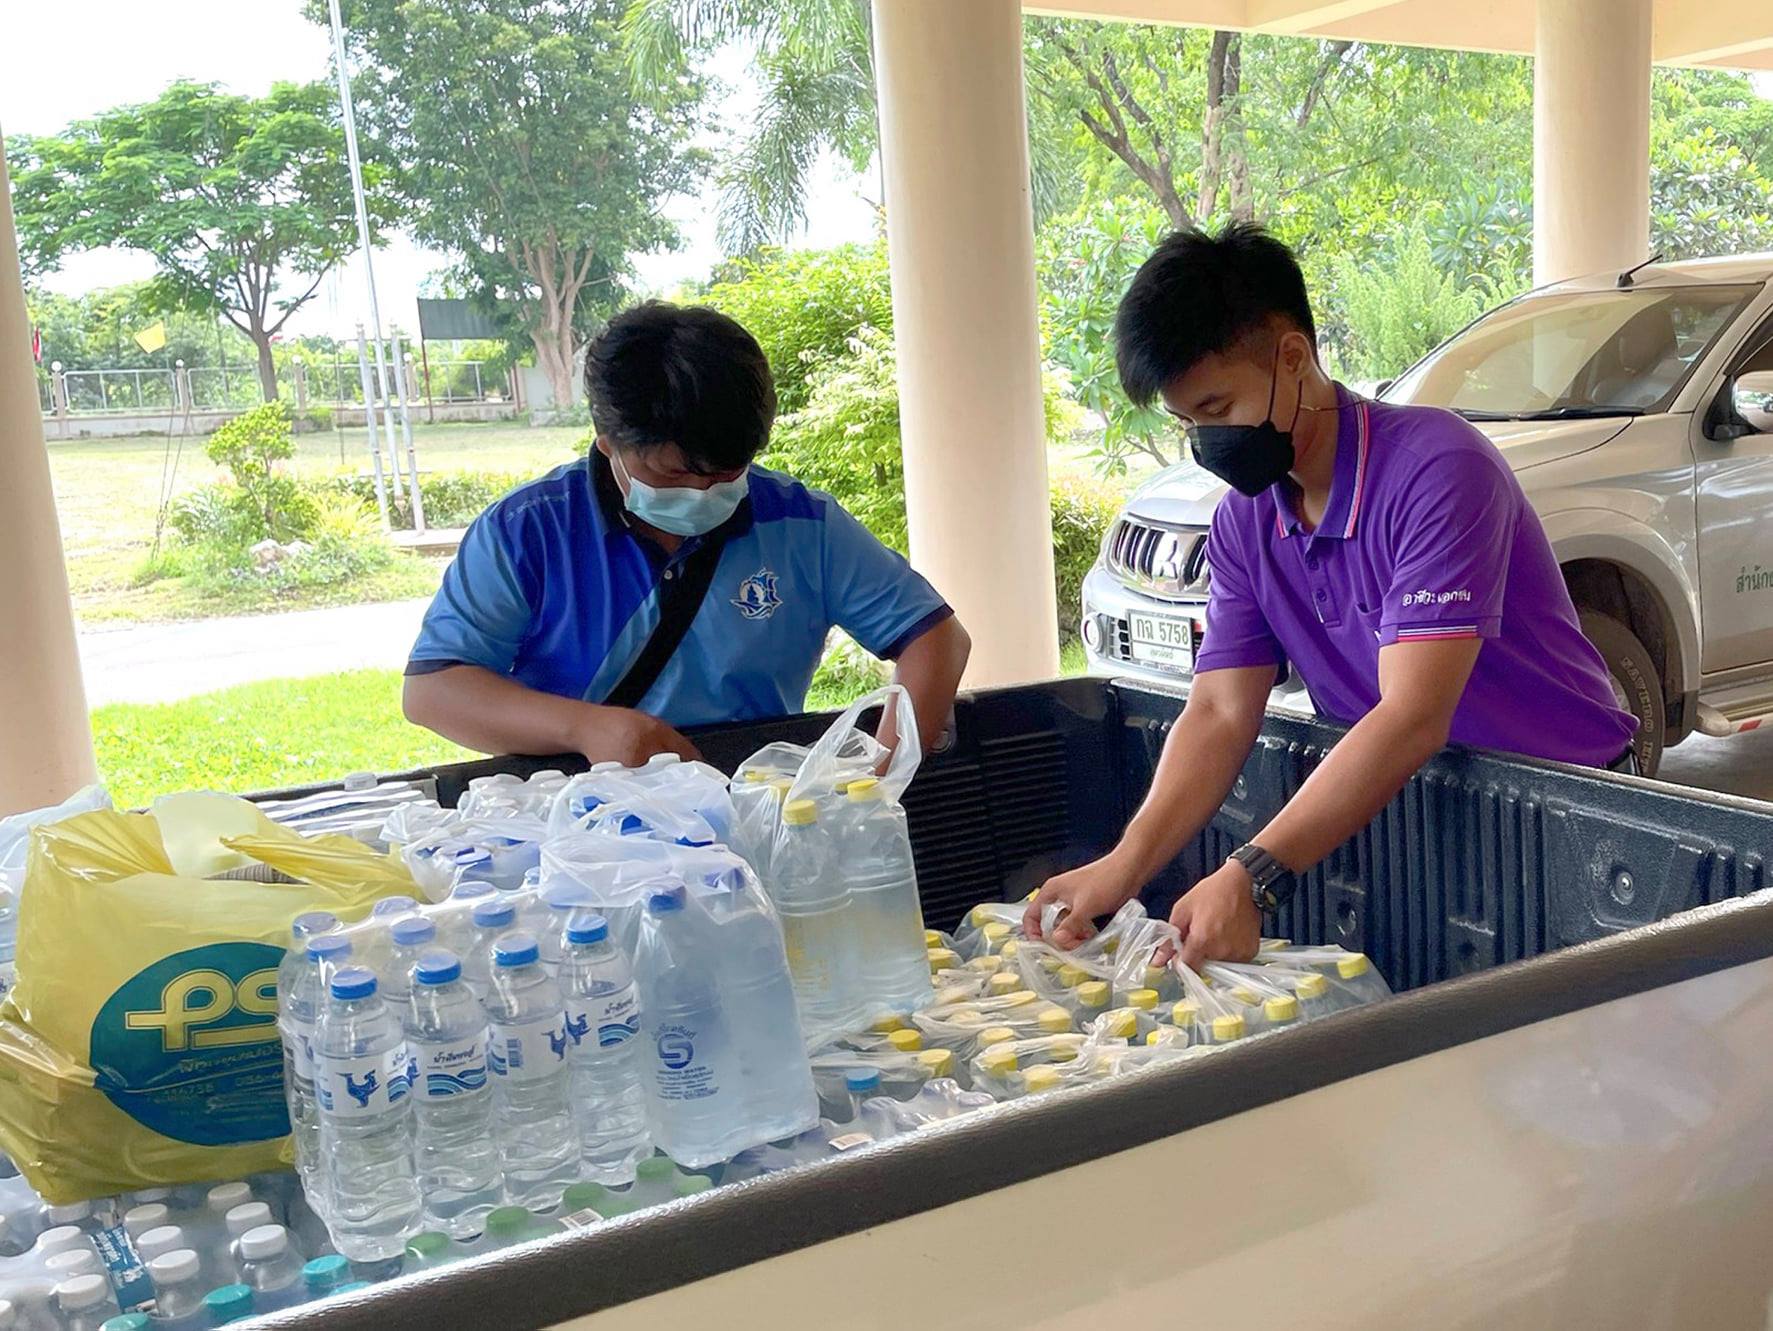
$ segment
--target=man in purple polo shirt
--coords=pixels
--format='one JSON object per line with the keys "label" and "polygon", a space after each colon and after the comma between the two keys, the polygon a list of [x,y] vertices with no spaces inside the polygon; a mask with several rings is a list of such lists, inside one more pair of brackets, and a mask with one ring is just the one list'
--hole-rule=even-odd
{"label": "man in purple polo shirt", "polygon": [[1500,453],[1476,428],[1448,411],[1365,401],[1331,380],[1317,361],[1315,325],[1299,267],[1287,248],[1255,226],[1235,223],[1215,237],[1193,230],[1171,234],[1139,271],[1118,310],[1115,347],[1123,388],[1140,405],[1159,397],[1187,432],[1196,460],[1234,488],[1217,506],[1208,540],[1211,594],[1190,697],[1168,740],[1146,799],[1110,855],[1049,881],[1029,906],[1024,923],[1035,936],[1046,904],[1068,906],[1052,941],[1073,947],[1169,863],[1218,812],[1257,738],[1279,665],[1292,664],[1320,712],[1352,727],[1290,802],[1248,843],[1181,897],[1172,913],[1187,963],[1255,956],[1263,911],[1280,905],[1302,873],[1367,824],[1448,740],[1568,763],[1632,770],[1633,717],[1616,705],[1603,660],[1585,638],[1544,531]]}

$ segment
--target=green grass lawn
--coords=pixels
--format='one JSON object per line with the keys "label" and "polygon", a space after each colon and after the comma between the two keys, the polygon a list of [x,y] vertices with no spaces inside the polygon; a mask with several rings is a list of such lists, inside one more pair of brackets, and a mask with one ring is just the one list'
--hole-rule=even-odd
{"label": "green grass lawn", "polygon": [[[388,772],[463,760],[477,756],[403,720],[400,707],[401,674],[394,670],[361,670],[303,679],[263,681],[164,704],[112,704],[95,709],[91,718],[100,775],[119,807],[138,807],[161,795],[194,788],[242,793],[334,779],[357,770]],[[808,696],[808,710],[838,709],[873,683],[852,677],[828,678]],[[1062,654],[1062,673],[1068,676],[1084,672],[1082,645],[1071,643]]]}
{"label": "green grass lawn", "polygon": [[[176,581],[133,587],[134,575],[151,548],[163,474],[172,474],[174,496],[223,477],[203,452],[204,439],[173,441],[171,457],[161,436],[49,444],[48,449],[76,613],[83,622],[169,620],[426,596],[435,590],[442,562],[404,559],[391,570],[342,586],[271,600],[248,595],[232,598],[200,597]],[[485,470],[540,474],[575,455],[582,446],[585,427],[528,427],[517,422],[415,426],[415,447],[422,472]],[[298,435],[295,469],[303,475],[320,476],[369,468],[361,430]]]}

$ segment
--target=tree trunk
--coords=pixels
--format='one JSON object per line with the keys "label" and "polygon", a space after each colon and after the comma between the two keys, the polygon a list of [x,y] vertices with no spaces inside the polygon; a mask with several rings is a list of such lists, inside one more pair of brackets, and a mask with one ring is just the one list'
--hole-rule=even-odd
{"label": "tree trunk", "polygon": [[530,335],[537,354],[537,364],[548,378],[556,410],[567,411],[573,407],[575,386],[573,372],[574,348],[570,319],[544,312],[543,325],[531,329]]}
{"label": "tree trunk", "polygon": [[[1202,125],[1202,154],[1196,214],[1205,224],[1217,209],[1219,192],[1224,169],[1224,121],[1228,112],[1229,96],[1235,96],[1239,68],[1236,57],[1238,38],[1236,33],[1220,30],[1214,32],[1207,62],[1207,90]],[[1228,91],[1228,74],[1233,84]]]}
{"label": "tree trunk", "polygon": [[258,372],[264,401],[271,402],[278,400],[279,391],[270,335],[261,328],[255,326],[250,334],[257,349]]}

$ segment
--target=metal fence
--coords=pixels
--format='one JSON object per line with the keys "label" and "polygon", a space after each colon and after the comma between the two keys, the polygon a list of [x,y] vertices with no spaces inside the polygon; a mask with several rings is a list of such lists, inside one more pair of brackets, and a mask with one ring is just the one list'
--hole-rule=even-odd
{"label": "metal fence", "polygon": [[[177,367],[168,369],[119,369],[49,370],[38,377],[40,406],[45,416],[59,414],[82,415],[245,409],[264,401],[257,366]],[[508,402],[512,399],[509,381],[480,360],[432,360],[428,366],[410,356],[404,359],[410,405]],[[328,361],[290,360],[278,367],[278,395],[299,411],[311,407],[363,406],[363,383],[357,359],[342,354]],[[398,378],[389,364],[390,385],[380,394],[385,401],[399,403]],[[371,385],[380,390],[380,381],[373,361],[369,370]]]}

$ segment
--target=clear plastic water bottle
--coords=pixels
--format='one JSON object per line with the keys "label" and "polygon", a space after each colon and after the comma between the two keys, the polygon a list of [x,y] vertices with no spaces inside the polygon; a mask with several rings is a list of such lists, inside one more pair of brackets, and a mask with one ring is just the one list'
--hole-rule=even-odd
{"label": "clear plastic water bottle", "polygon": [[874,1068],[853,1068],[845,1074],[845,1090],[847,1101],[847,1114],[843,1122],[858,1122],[862,1119],[864,1102],[880,1093],[882,1079],[879,1070]]}
{"label": "clear plastic water bottle", "polygon": [[254,1229],[274,1223],[269,1204],[255,1201],[240,1205],[230,1210],[225,1217],[226,1233],[226,1266],[218,1273],[230,1279],[239,1279],[243,1260],[240,1243],[244,1235]]}
{"label": "clear plastic water bottle", "polygon": [[412,970],[422,952],[435,945],[437,929],[430,919],[414,914],[396,920],[389,928],[390,949],[382,980],[383,1000],[398,1012],[404,1010],[413,990]]}
{"label": "clear plastic water bottle", "polygon": [[578,1127],[583,1171],[595,1181],[621,1185],[634,1179],[636,1164],[652,1154],[643,1083],[637,995],[626,956],[610,941],[607,921],[599,914],[581,911],[570,916],[564,934],[565,953],[559,977],[566,1013],[573,1108]]}
{"label": "clear plastic water bottle", "polygon": [[885,798],[886,791],[875,778],[866,778],[850,782],[836,828],[838,868],[848,883],[865,946],[860,961],[865,990],[871,1004],[907,1012],[928,1003],[932,992],[916,873],[904,810]]}
{"label": "clear plastic water bottle", "polygon": [[303,963],[293,971],[286,991],[281,970],[279,977],[280,1012],[279,1025],[284,1048],[286,1105],[290,1122],[296,1169],[307,1194],[323,1214],[328,1204],[319,1174],[319,1118],[313,1087],[314,1044],[319,1014],[324,1004],[324,987],[333,971],[348,961],[352,946],[350,940],[332,931],[338,927],[335,917],[331,926],[309,936],[303,948]]}
{"label": "clear plastic water bottle", "polygon": [[44,1273],[58,1284],[79,1275],[100,1273],[103,1268],[96,1251],[86,1248],[72,1248],[49,1257],[44,1266]]}
{"label": "clear plastic water bottle", "polygon": [[410,1060],[402,1029],[379,995],[375,975],[360,967],[346,967],[333,976],[327,1005],[318,1029],[315,1086],[321,1121],[322,1158],[331,1205],[329,1227],[339,1252],[358,1262],[396,1257],[419,1227],[421,1206],[414,1153],[409,1082]]}
{"label": "clear plastic water bottle", "polygon": [[768,890],[780,916],[800,1011],[807,1027],[834,1030],[854,1023],[865,1009],[856,983],[860,964],[856,910],[836,864],[831,841],[814,800],[801,799],[788,802],[782,812],[782,834],[775,847]]}
{"label": "clear plastic water bottle", "polygon": [[203,1298],[209,1287],[204,1280],[201,1261],[197,1253],[189,1249],[174,1249],[147,1261],[147,1271],[154,1284],[156,1315],[166,1322],[191,1324],[201,1313]]}
{"label": "clear plastic water bottle", "polygon": [[[299,1118],[311,1125],[313,1121],[312,1108],[311,1067],[303,1064],[300,1058],[301,1043],[299,1031],[311,1033],[315,1017],[313,998],[303,987],[303,981],[310,969],[307,946],[312,939],[335,931],[341,926],[337,917],[327,912],[308,912],[296,917],[291,926],[291,942],[278,966],[277,989],[279,1004],[278,1023],[283,1045],[284,1082],[293,1131]],[[306,1004],[298,1010],[292,1009],[292,1001]]]}
{"label": "clear plastic water bottle", "polygon": [[577,883],[561,881],[542,889],[540,897],[547,912],[536,931],[542,965],[551,974],[557,974],[567,949],[566,933],[573,915],[593,910],[594,904],[588,889]]}
{"label": "clear plastic water bottle", "polygon": [[134,1245],[141,1260],[145,1265],[160,1256],[189,1247],[184,1230],[177,1225],[169,1225],[145,1232],[134,1240]]}
{"label": "clear plastic water bottle", "polygon": [[490,1024],[489,1056],[507,1195],[513,1203],[540,1212],[557,1206],[566,1187],[577,1179],[580,1149],[573,1121],[564,1004],[557,984],[541,966],[538,942],[532,935],[511,932],[494,943],[492,984],[484,1005]]}
{"label": "clear plastic water bottle", "polygon": [[673,1158],[693,1168],[714,1163],[755,1142],[747,1130],[743,1075],[721,999],[718,962],[709,938],[699,931],[697,917],[686,910],[686,889],[681,885],[649,895],[634,963],[649,1073],[646,1082],[655,1143]]}
{"label": "clear plastic water bottle", "polygon": [[293,1306],[303,1300],[302,1272],[303,1260],[291,1243],[287,1230],[282,1225],[268,1224],[250,1230],[240,1237],[241,1282],[253,1287],[255,1310],[261,1312]]}
{"label": "clear plastic water bottle", "polygon": [[154,1202],[134,1206],[124,1213],[123,1222],[125,1230],[133,1240],[150,1230],[170,1224],[170,1210],[164,1203]]}
{"label": "clear plastic water bottle", "polygon": [[515,903],[507,899],[493,898],[477,902],[472,913],[472,938],[468,949],[461,957],[463,978],[469,988],[483,1004],[487,1001],[490,991],[494,959],[493,954],[497,940],[512,929],[517,915]]}
{"label": "clear plastic water bottle", "polygon": [[413,992],[406,1019],[406,1033],[418,1072],[413,1091],[419,1181],[426,1224],[461,1239],[482,1232],[487,1215],[503,1201],[500,1152],[493,1119],[493,1093],[487,1069],[488,1025],[485,1011],[461,978],[460,960],[448,951],[434,949],[421,954],[413,971]]}
{"label": "clear plastic water bottle", "polygon": [[56,1304],[64,1331],[98,1331],[105,1321],[118,1314],[120,1310],[107,1278],[99,1274],[84,1274],[69,1279],[56,1286]]}
{"label": "clear plastic water bottle", "polygon": [[750,1113],[764,1140],[783,1140],[811,1128],[817,1122],[818,1106],[781,930],[748,888],[744,876],[735,872],[726,876],[704,900],[715,927],[716,946],[723,970],[722,995],[738,1051]]}

